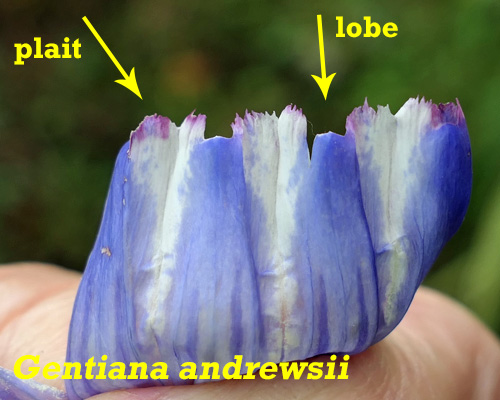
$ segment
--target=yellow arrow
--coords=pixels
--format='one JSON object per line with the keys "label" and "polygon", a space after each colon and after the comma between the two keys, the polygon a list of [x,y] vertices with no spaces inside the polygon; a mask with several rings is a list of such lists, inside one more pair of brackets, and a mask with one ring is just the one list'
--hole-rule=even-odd
{"label": "yellow arrow", "polygon": [[101,45],[110,58],[124,78],[115,81],[128,89],[138,96],[142,101],[142,97],[138,87],[135,75],[135,68],[133,68],[128,76],[125,71],[115,57],[92,25],[89,21],[85,15],[82,19]]}
{"label": "yellow arrow", "polygon": [[327,77],[326,74],[325,60],[324,51],[323,32],[322,25],[322,15],[317,15],[318,32],[319,40],[319,46],[321,66],[321,72],[322,76],[320,77],[315,75],[311,75],[315,80],[320,88],[326,101],[327,96],[332,80],[336,74],[335,72]]}

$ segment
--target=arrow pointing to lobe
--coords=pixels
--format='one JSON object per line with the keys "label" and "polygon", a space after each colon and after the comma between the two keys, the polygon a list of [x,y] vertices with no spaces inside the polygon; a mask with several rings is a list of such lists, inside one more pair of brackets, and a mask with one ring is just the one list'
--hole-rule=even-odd
{"label": "arrow pointing to lobe", "polygon": [[101,45],[110,58],[124,78],[115,81],[128,89],[138,96],[142,101],[142,97],[138,87],[135,75],[135,68],[132,68],[130,75],[128,75],[114,56],[108,47],[102,39],[95,29],[89,21],[85,15],[82,19]]}
{"label": "arrow pointing to lobe", "polygon": [[326,74],[325,60],[324,51],[323,32],[322,25],[322,15],[317,15],[318,32],[319,40],[319,46],[321,66],[321,78],[315,75],[311,75],[315,80],[320,88],[326,101],[327,96],[332,80],[336,74],[335,72],[327,77]]}

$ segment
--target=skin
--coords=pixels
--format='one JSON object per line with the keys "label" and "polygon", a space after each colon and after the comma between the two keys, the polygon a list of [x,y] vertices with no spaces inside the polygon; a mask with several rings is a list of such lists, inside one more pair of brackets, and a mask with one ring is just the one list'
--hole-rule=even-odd
{"label": "skin", "polygon": [[[430,289],[420,288],[408,312],[398,327],[385,339],[361,354],[350,357],[347,380],[282,380],[279,376],[271,380],[225,381],[189,386],[159,387],[112,392],[94,396],[91,400],[136,400],[215,399],[256,399],[260,398],[279,399],[305,398],[318,399],[391,399],[400,398],[423,399],[479,399],[484,400],[500,398],[500,344],[497,338],[467,310],[452,300]],[[52,361],[63,364],[65,357],[68,329],[74,300],[81,275],[54,266],[30,263],[0,266],[0,366],[12,369],[18,357],[28,354],[41,355],[40,366]],[[65,387],[62,380],[46,381],[40,374],[37,380],[61,388]],[[321,356],[307,361],[329,361],[328,356]]]}

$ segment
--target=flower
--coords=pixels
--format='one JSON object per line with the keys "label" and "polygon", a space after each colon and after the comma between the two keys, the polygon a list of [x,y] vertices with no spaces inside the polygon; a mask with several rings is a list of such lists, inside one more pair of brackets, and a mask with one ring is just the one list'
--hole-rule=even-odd
{"label": "flower", "polygon": [[367,103],[353,111],[347,120],[345,137],[331,132],[316,136],[310,158],[306,139],[307,123],[301,111],[289,105],[279,116],[251,112],[233,122],[233,137],[204,139],[205,116],[189,115],[179,128],[165,116],[147,116],[118,155],[100,231],[82,280],[75,303],[68,342],[67,361],[85,363],[89,358],[107,355],[108,362],[168,363],[169,380],[67,380],[66,385],[69,400],[78,399],[119,388],[189,383],[178,378],[185,361],[229,363],[242,354],[245,361],[277,362],[308,358],[321,353],[359,353],[386,336],[401,321],[417,289],[442,248],[460,226],[469,203],[472,179],[470,145],[464,117],[459,104],[435,105],[424,100],[411,99],[393,116],[388,107],[370,108]]}

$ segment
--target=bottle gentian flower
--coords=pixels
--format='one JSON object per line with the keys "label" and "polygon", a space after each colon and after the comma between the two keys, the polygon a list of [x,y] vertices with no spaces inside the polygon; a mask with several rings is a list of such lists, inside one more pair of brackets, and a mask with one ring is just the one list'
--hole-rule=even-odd
{"label": "bottle gentian flower", "polygon": [[[441,250],[463,221],[470,198],[472,178],[470,144],[465,120],[460,106],[451,103],[438,105],[412,98],[393,116],[388,107],[370,108],[366,102],[348,116],[344,137],[331,132],[315,136],[311,158],[306,141],[307,120],[299,109],[289,106],[279,116],[252,112],[235,119],[232,137],[204,139],[205,115],[189,115],[179,128],[165,116],[147,116],[118,155],[98,237],[89,258],[74,306],[67,351],[67,361],[82,363],[107,355],[108,371],[112,362],[168,363],[169,379],[82,379],[66,381],[67,396],[71,400],[121,388],[192,383],[178,378],[184,362],[217,362],[221,365],[234,361],[234,355],[242,355],[245,362],[278,362],[302,359],[325,353],[359,353],[388,335],[403,318],[417,289]],[[23,384],[2,370],[0,380],[5,394],[20,390]]]}

